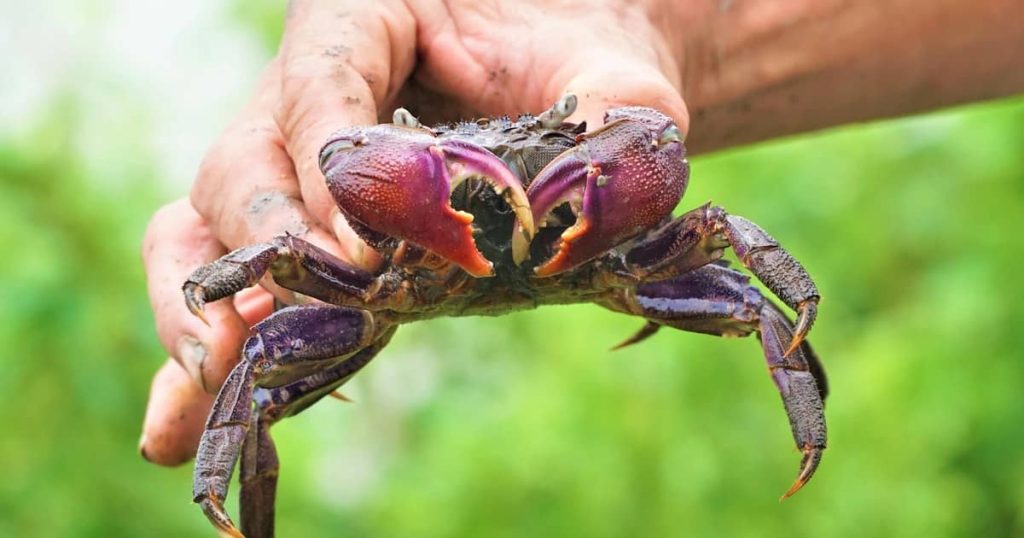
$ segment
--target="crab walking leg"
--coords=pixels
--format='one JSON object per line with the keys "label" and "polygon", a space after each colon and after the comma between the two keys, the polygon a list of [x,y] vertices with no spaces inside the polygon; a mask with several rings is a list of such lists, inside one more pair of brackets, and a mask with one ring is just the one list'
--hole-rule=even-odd
{"label": "crab walking leg", "polygon": [[757,331],[772,378],[780,392],[796,444],[803,454],[799,476],[782,498],[788,497],[796,492],[811,478],[819,463],[826,445],[826,429],[823,407],[827,384],[820,362],[807,342],[802,343],[788,356],[784,345],[793,337],[794,326],[771,302],[764,299],[756,288],[749,285],[749,278],[741,273],[716,264],[711,264],[673,279],[639,285],[633,293],[623,294],[607,304],[613,309],[642,316],[655,323],[687,331],[726,336],[745,336]]}
{"label": "crab walking leg", "polygon": [[269,271],[277,283],[287,288],[333,304],[350,304],[362,301],[366,292],[376,280],[370,273],[346,263],[327,252],[297,237],[286,235],[275,238],[271,242],[243,247],[195,270],[182,287],[186,303],[192,313],[204,319],[203,312],[206,303],[227,297],[245,288],[253,286]]}
{"label": "crab walking leg", "polygon": [[241,485],[240,494],[241,528],[244,534],[251,538],[273,535],[274,525],[276,489],[279,468],[279,462],[275,446],[269,432],[270,422],[258,412],[253,415],[250,427],[242,449],[239,479]]}
{"label": "crab walking leg", "polygon": [[742,217],[734,215],[727,215],[719,208],[712,208],[720,210],[714,213],[719,222],[724,221],[723,230],[738,258],[749,269],[781,300],[798,313],[798,319],[791,338],[783,354],[787,356],[794,352],[805,338],[816,318],[820,295],[813,281],[802,265],[773,238],[756,224]]}
{"label": "crab walking leg", "polygon": [[282,418],[297,414],[348,382],[356,373],[369,363],[388,342],[395,330],[393,326],[370,345],[349,358],[335,365],[288,384],[272,388],[256,387],[254,394],[257,411],[242,451],[240,477],[241,487],[240,497],[241,527],[244,535],[250,538],[266,538],[274,536],[274,524],[276,489],[279,465],[275,448],[269,433],[270,426]]}
{"label": "crab walking leg", "polygon": [[815,284],[802,265],[773,238],[757,225],[742,217],[728,214],[723,208],[703,205],[671,221],[650,234],[629,251],[626,257],[627,270],[641,280],[658,280],[685,273],[720,258],[724,248],[731,246],[742,263],[781,300],[798,313],[798,321],[784,354],[788,355],[796,350],[807,335],[816,317],[820,295]]}
{"label": "crab walking leg", "polygon": [[206,516],[223,537],[242,537],[223,508],[223,501],[227,494],[230,478],[241,447],[246,437],[252,415],[253,366],[243,360],[230,373],[216,399],[198,448],[193,481],[193,502],[198,503]]}
{"label": "crab walking leg", "polygon": [[[372,346],[372,353],[358,353],[382,337],[389,337],[394,327],[377,325],[369,312],[330,305],[308,305],[284,308],[253,327],[253,334],[244,344],[242,359],[228,377],[215,402],[197,453],[192,498],[224,536],[241,536],[222,507],[231,474],[245,443],[255,441],[257,445],[248,447],[248,459],[255,466],[243,471],[243,481],[252,485],[246,499],[264,505],[274,496],[272,480],[276,480],[276,456],[262,448],[272,446],[261,421],[271,422],[281,416],[282,409],[297,413],[301,402],[307,406],[334,388],[321,393],[319,385],[303,391],[298,388],[312,386],[308,379],[320,380],[332,372],[337,378],[349,376],[371,359],[380,346]],[[290,407],[260,405],[255,432],[250,432],[254,422],[253,399],[275,389],[258,387],[279,387],[276,391],[288,395]]]}

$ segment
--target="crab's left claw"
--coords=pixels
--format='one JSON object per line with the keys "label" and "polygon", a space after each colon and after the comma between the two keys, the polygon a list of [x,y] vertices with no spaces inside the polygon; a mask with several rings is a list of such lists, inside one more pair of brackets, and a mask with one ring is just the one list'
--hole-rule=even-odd
{"label": "crab's left claw", "polygon": [[[672,211],[683,194],[688,178],[688,166],[680,132],[671,119],[651,108],[625,107],[608,111],[602,128],[580,136],[578,147],[564,153],[549,163],[538,175],[528,189],[533,221],[542,226],[547,216],[560,205],[568,203],[576,215],[576,223],[563,232],[555,254],[535,269],[538,276],[551,276],[574,268],[653,227]],[[524,222],[520,221],[521,226],[513,237],[513,257],[518,264],[525,260],[529,252]]]}
{"label": "crab's left claw", "polygon": [[458,265],[475,277],[491,276],[493,266],[476,248],[472,233],[473,215],[452,208],[449,201],[451,192],[462,181],[473,177],[484,180],[508,202],[522,224],[523,233],[532,238],[534,228],[528,200],[520,182],[498,157],[476,144],[458,140],[437,140],[429,130],[414,127],[411,120],[403,119],[400,125],[383,125],[345,130],[333,135],[321,151],[320,164],[329,188],[339,207],[346,216],[376,232],[414,243]]}

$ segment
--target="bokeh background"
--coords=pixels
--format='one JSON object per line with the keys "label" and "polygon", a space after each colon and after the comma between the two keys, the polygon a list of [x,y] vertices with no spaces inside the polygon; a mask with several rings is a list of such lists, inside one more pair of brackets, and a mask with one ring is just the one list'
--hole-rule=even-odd
{"label": "bokeh background", "polygon": [[[1016,98],[899,120],[847,127],[693,159],[693,184],[680,210],[713,200],[773,231],[806,265],[826,297],[812,338],[831,375],[830,448],[814,481],[791,501],[777,502],[797,471],[799,457],[755,340],[726,340],[668,331],[639,346],[612,353],[607,350],[641,323],[588,306],[552,308],[494,319],[448,319],[410,326],[346,391],[357,404],[323,403],[274,429],[282,459],[278,523],[280,536],[450,537],[455,536],[1024,536],[1024,281],[1019,277],[1024,237],[1024,99]],[[279,39],[282,6],[273,1],[96,3],[50,0],[5,6],[0,36],[5,65],[0,81],[0,237],[6,257],[0,265],[0,463],[0,536],[181,536],[213,534],[198,509],[190,504],[190,468],[166,469],[147,464],[135,453],[149,382],[162,359],[148,306],[137,245],[153,210],[185,192],[203,151],[237,108]]]}

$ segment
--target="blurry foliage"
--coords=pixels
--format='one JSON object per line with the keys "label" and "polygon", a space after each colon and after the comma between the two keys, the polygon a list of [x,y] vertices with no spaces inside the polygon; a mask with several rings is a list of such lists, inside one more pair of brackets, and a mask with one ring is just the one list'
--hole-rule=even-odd
{"label": "blurry foliage", "polygon": [[[274,429],[283,462],[278,515],[280,536],[332,535],[405,537],[494,536],[1003,536],[1024,534],[1024,342],[1018,262],[1024,242],[1024,98],[904,120],[843,129],[694,159],[692,186],[680,210],[712,200],[765,226],[805,263],[826,296],[811,339],[828,367],[833,391],[827,407],[832,444],[813,483],[782,505],[776,500],[795,475],[799,458],[755,339],[730,340],[666,331],[640,345],[613,354],[606,350],[642,323],[589,306],[550,308],[498,318],[448,319],[404,327],[391,347],[346,390],[358,404],[324,403]],[[137,249],[147,218],[171,194],[158,188],[145,145],[111,126],[105,171],[98,172],[72,137],[82,106],[70,97],[59,99],[34,130],[0,141],[0,233],[8,258],[0,267],[0,388],[4,396],[0,536],[176,536],[212,534],[190,497],[190,469],[166,470],[144,463],[135,452],[150,377],[164,357],[154,333]],[[279,8],[238,10],[249,23],[278,31]]]}

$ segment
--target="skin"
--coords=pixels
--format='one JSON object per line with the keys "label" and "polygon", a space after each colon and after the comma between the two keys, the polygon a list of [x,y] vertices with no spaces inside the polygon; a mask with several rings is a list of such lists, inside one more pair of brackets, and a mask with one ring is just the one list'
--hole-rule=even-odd
{"label": "skin", "polygon": [[188,312],[181,298],[181,284],[194,268],[238,247],[267,240],[289,231],[351,262],[372,269],[380,259],[357,240],[332,202],[317,164],[318,151],[330,133],[344,127],[376,123],[396,106],[406,106],[426,122],[542,110],[567,91],[580,96],[580,108],[570,120],[600,125],[605,109],[625,105],[653,106],[672,117],[685,134],[691,154],[844,123],[898,115],[1024,91],[1024,3],[1013,0],[923,0],[844,2],[837,0],[680,0],[580,0],[516,2],[515,10],[496,0],[291,1],[280,49],[256,85],[254,95],[204,158],[189,198],[169,204],[155,214],[145,235],[143,254],[159,338],[171,358],[155,377],[139,450],[149,461],[172,466],[192,458],[212,398],[237,359],[249,326],[268,315],[274,294],[287,300],[289,293],[269,284],[209,306],[207,326]]}

